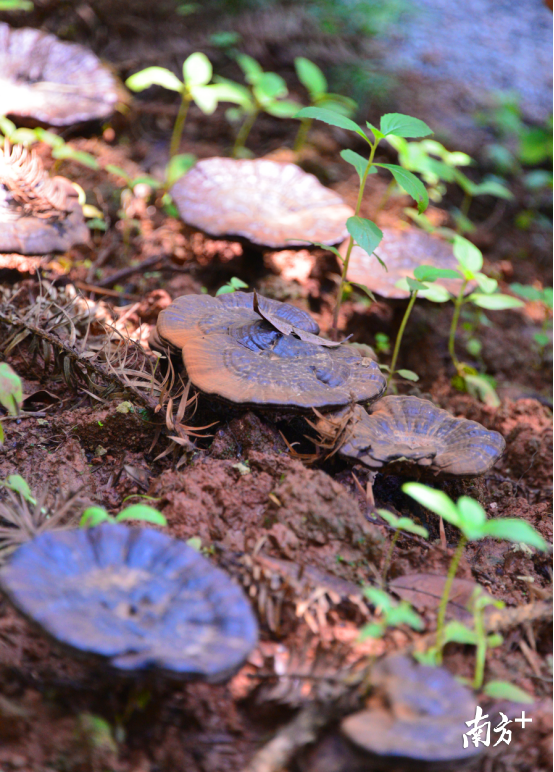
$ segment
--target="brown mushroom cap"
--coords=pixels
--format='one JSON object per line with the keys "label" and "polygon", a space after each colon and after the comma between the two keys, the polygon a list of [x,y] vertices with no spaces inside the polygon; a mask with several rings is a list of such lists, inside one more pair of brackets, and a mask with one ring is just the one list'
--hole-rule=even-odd
{"label": "brown mushroom cap", "polygon": [[92,52],[80,45],[61,41],[53,35],[31,28],[12,29],[8,24],[0,23],[0,115],[13,115],[33,118],[43,123],[55,126],[64,126],[90,120],[107,118],[111,115],[119,98],[116,80],[109,71]]}
{"label": "brown mushroom cap", "polygon": [[0,252],[34,255],[66,251],[75,244],[87,244],[90,240],[90,233],[84,219],[77,192],[68,179],[61,177],[50,178],[43,168],[40,160],[34,153],[17,146],[10,151],[7,141],[3,153],[0,149]]}
{"label": "brown mushroom cap", "polygon": [[[466,476],[478,476],[488,471],[501,456],[505,448],[505,439],[497,432],[487,430],[479,423],[462,418],[456,418],[445,410],[436,407],[430,401],[411,396],[387,396],[369,407],[369,414],[359,405],[353,409],[345,441],[338,451],[340,455],[375,469],[400,460],[406,460],[431,469],[435,473]],[[334,422],[339,426],[344,421],[345,410],[335,414],[325,416],[325,422]],[[321,418],[315,428],[326,427]]]}
{"label": "brown mushroom cap", "polygon": [[[370,255],[359,246],[355,246],[351,253],[348,270],[349,280],[363,284],[379,296],[391,299],[404,299],[409,297],[409,291],[395,286],[398,281],[407,277],[413,278],[413,270],[423,264],[445,269],[457,269],[458,265],[450,244],[415,227],[409,227],[405,229],[383,228],[383,238],[376,251],[385,264],[387,271],[380,265],[374,255]],[[454,295],[458,294],[462,285],[462,279],[436,279],[435,284],[441,285]],[[468,293],[474,289],[474,282],[466,288]]]}
{"label": "brown mushroom cap", "polygon": [[[308,314],[288,304],[257,296],[253,293],[237,292],[216,297],[201,295],[188,295],[180,297],[159,314],[157,329],[159,341],[181,350],[186,371],[194,386],[203,392],[236,404],[305,410],[312,408],[329,409],[358,401],[368,401],[378,398],[385,388],[385,380],[374,361],[363,358],[353,349],[318,338],[319,326]],[[259,306],[259,313],[254,310],[256,298]]]}
{"label": "brown mushroom cap", "polygon": [[302,246],[311,241],[331,245],[339,243],[347,236],[346,220],[354,214],[338,194],[320,184],[316,177],[303,171],[295,165],[263,159],[255,160],[237,160],[215,157],[200,161],[172,187],[171,193],[184,221],[212,236],[242,237],[256,244],[278,249],[294,246]]}

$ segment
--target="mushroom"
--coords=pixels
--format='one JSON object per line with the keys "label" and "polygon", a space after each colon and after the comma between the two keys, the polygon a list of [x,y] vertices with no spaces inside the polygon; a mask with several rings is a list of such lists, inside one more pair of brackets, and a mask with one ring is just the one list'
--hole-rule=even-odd
{"label": "mushroom", "polygon": [[90,233],[85,221],[76,190],[69,180],[58,176],[51,179],[44,170],[40,160],[33,151],[28,151],[20,146],[10,147],[6,139],[3,154],[0,149],[0,252],[15,252],[26,255],[33,255],[66,251],[75,244],[87,244],[90,240]]}
{"label": "mushroom", "polygon": [[92,52],[80,45],[61,41],[53,35],[31,28],[12,29],[8,24],[0,23],[0,115],[12,115],[31,118],[53,126],[64,126],[95,119],[105,119],[111,115],[119,98],[116,79]]}
{"label": "mushroom", "polygon": [[427,400],[411,396],[388,396],[371,405],[368,412],[359,406],[320,417],[313,425],[328,442],[332,440],[333,434],[341,432],[344,440],[338,451],[341,456],[375,469],[400,461],[407,461],[428,468],[436,474],[458,475],[467,477],[480,475],[488,471],[501,456],[505,448],[505,440],[498,432],[486,430],[480,423],[462,418],[457,418]]}
{"label": "mushroom", "polygon": [[372,669],[372,682],[380,702],[373,707],[347,716],[340,724],[341,734],[360,751],[371,756],[371,760],[381,768],[432,770],[442,772],[462,766],[474,759],[482,750],[471,742],[464,748],[462,740],[467,728],[466,723],[475,716],[476,704],[470,691],[458,683],[454,677],[443,668],[420,665],[404,656],[392,656],[381,661]]}
{"label": "mushroom", "polygon": [[[369,254],[361,246],[356,246],[352,249],[348,269],[348,279],[366,286],[376,294],[389,299],[407,299],[410,294],[408,287],[402,289],[396,285],[400,280],[413,277],[414,269],[421,265],[429,265],[439,268],[457,270],[458,264],[450,244],[417,228],[410,227],[403,229],[383,228],[383,238],[376,251],[386,266],[386,270],[379,265],[375,257]],[[462,285],[462,279],[450,279],[438,278],[435,283],[442,286],[455,296],[459,293]],[[467,289],[468,293],[473,291],[474,283],[469,283]]]}
{"label": "mushroom", "polygon": [[327,410],[354,402],[364,402],[376,399],[384,392],[385,381],[376,363],[348,347],[320,338],[318,325],[307,313],[288,304],[258,296],[254,293],[237,292],[214,297],[203,295],[186,295],[179,298],[159,314],[156,335],[150,344],[163,348],[164,343],[182,352],[184,366],[192,384],[203,393],[238,405],[308,410],[314,407]]}
{"label": "mushroom", "polygon": [[280,163],[266,159],[243,160],[215,157],[199,161],[195,167],[177,181],[170,191],[184,221],[212,236],[242,237],[255,244],[277,249],[295,246],[305,246],[306,242],[316,242],[327,245],[337,244],[347,237],[346,220],[354,214],[338,194],[320,184],[315,176],[307,173],[292,163]]}
{"label": "mushroom", "polygon": [[227,679],[237,670],[257,643],[257,623],[243,591],[223,572],[183,542],[149,528],[133,528],[119,524],[103,524],[95,528],[44,533],[18,549],[0,572],[0,587],[18,610],[58,642],[79,653],[100,658],[119,672],[153,670],[169,676],[218,682]]}

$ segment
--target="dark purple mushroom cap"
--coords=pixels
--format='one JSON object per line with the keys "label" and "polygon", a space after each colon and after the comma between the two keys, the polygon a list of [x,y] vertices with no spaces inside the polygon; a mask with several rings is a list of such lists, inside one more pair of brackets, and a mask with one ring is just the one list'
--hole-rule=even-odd
{"label": "dark purple mushroom cap", "polygon": [[[383,238],[376,251],[387,267],[387,271],[380,265],[374,255],[370,255],[359,246],[355,246],[351,253],[348,270],[349,280],[363,284],[380,296],[391,299],[405,299],[409,297],[409,288],[403,289],[396,286],[397,282],[408,277],[413,278],[414,269],[422,265],[429,265],[439,268],[457,270],[458,264],[450,244],[415,227],[410,227],[405,229],[383,228]],[[442,286],[454,295],[459,294],[463,280],[439,278],[434,283]],[[475,284],[469,283],[467,293],[472,292]]]}
{"label": "dark purple mushroom cap", "polygon": [[0,587],[17,609],[57,641],[83,654],[97,655],[119,671],[153,670],[184,679],[202,679],[214,682],[224,680],[237,670],[257,643],[257,625],[249,603],[241,589],[224,573],[183,542],[149,528],[131,528],[124,525],[104,524],[94,528],[44,533],[18,549],[0,573]]}
{"label": "dark purple mushroom cap", "polygon": [[12,29],[8,24],[0,23],[0,115],[10,115],[33,118],[43,123],[55,126],[65,126],[95,119],[105,119],[111,115],[119,98],[117,83],[114,77],[92,52],[78,44],[63,42],[53,35],[31,28]]}
{"label": "dark purple mushroom cap", "polygon": [[40,160],[34,153],[17,146],[10,151],[7,141],[3,153],[0,149],[0,252],[35,255],[66,251],[76,244],[87,244],[90,240],[90,232],[85,222],[77,192],[68,179],[61,177],[50,178],[43,168]]}
{"label": "dark purple mushroom cap", "polygon": [[[215,297],[204,295],[181,296],[159,314],[156,331],[160,341],[181,350],[186,371],[193,385],[202,392],[236,404],[297,410],[329,409],[358,401],[367,401],[378,398],[385,388],[385,380],[374,361],[362,358],[354,349],[318,338],[319,326],[308,314],[288,304],[247,293],[237,292]],[[258,311],[253,310],[256,296]]]}
{"label": "dark purple mushroom cap", "polygon": [[334,245],[347,237],[346,220],[354,214],[338,194],[320,184],[316,177],[289,163],[280,163],[266,159],[242,160],[215,157],[200,161],[186,174],[176,182],[170,191],[184,222],[216,237],[242,237],[255,244],[277,249],[295,246],[306,246],[306,241]]}
{"label": "dark purple mushroom cap", "polygon": [[[478,476],[488,471],[501,456],[505,448],[505,439],[497,432],[488,430],[479,423],[462,418],[456,418],[445,410],[436,407],[430,401],[410,396],[388,396],[370,406],[369,413],[359,406],[354,408],[345,441],[339,450],[339,454],[372,468],[379,468],[402,459],[428,468],[437,473],[465,476]],[[342,410],[339,414],[326,416],[325,420],[340,423],[346,413]]]}
{"label": "dark purple mushroom cap", "polygon": [[389,706],[366,710],[347,716],[340,724],[341,733],[359,749],[379,758],[379,762],[397,761],[398,767],[404,768],[402,762],[417,762],[417,770],[437,769],[441,772],[469,761],[482,751],[470,741],[467,748],[463,748],[463,734],[469,730],[465,723],[475,716],[476,703],[470,691],[458,683],[450,673],[442,668],[419,665],[406,657],[392,656],[381,661],[372,671],[372,683],[380,692]]}

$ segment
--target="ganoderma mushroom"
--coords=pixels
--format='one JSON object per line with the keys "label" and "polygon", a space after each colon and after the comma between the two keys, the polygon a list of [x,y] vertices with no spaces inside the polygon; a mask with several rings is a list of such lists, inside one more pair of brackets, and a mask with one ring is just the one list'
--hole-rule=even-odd
{"label": "ganoderma mushroom", "polygon": [[103,524],[94,528],[44,533],[18,549],[0,572],[0,587],[17,609],[56,641],[77,653],[100,659],[119,672],[155,671],[170,677],[218,682],[232,676],[257,644],[257,625],[249,603],[242,591],[227,575],[183,542],[149,528],[133,528],[119,524]]}
{"label": "ganoderma mushroom", "polygon": [[186,295],[177,299],[158,316],[157,335],[151,343],[163,350],[164,344],[182,353],[185,370],[192,384],[203,393],[238,405],[308,411],[313,407],[328,410],[355,402],[368,402],[378,398],[384,392],[385,380],[374,361],[360,356],[357,350],[320,338],[318,325],[307,313],[288,304],[258,296],[254,293],[237,292],[214,297],[203,295]]}
{"label": "ganoderma mushroom", "polygon": [[12,29],[8,24],[0,23],[0,115],[9,115],[32,118],[42,123],[54,126],[65,126],[96,119],[106,119],[112,114],[119,97],[116,79],[91,51],[80,45],[61,41],[53,35],[31,28]]}
{"label": "ganoderma mushroom", "polygon": [[[389,299],[407,299],[410,294],[408,287],[398,287],[397,283],[406,278],[413,278],[414,269],[422,265],[429,265],[437,268],[454,270],[459,267],[450,244],[439,238],[414,227],[409,227],[404,229],[383,228],[383,238],[376,251],[386,266],[386,271],[377,261],[376,257],[369,254],[360,246],[356,246],[352,249],[348,269],[348,279],[366,286],[377,295]],[[462,280],[453,278],[438,278],[435,283],[443,287],[454,295],[458,294],[462,285]],[[473,291],[474,283],[469,283],[467,293]]]}
{"label": "ganoderma mushroom", "polygon": [[371,680],[383,704],[347,716],[340,724],[340,732],[367,760],[368,768],[416,769],[427,772],[443,772],[463,766],[479,755],[481,749],[470,742],[464,747],[463,734],[468,731],[466,723],[475,716],[476,704],[470,691],[458,683],[450,673],[442,668],[419,665],[404,656],[392,656],[384,659],[372,669]]}
{"label": "ganoderma mushroom", "polygon": [[305,246],[307,241],[328,245],[338,244],[347,236],[346,221],[353,213],[338,194],[320,184],[316,177],[303,171],[294,164],[277,162],[265,159],[241,160],[216,157],[200,161],[187,173],[176,182],[170,191],[184,222],[214,237],[241,237],[257,245],[278,249],[294,246]]}
{"label": "ganoderma mushroom", "polygon": [[314,425],[323,437],[332,442],[334,430],[342,432],[343,440],[337,452],[349,460],[364,464],[373,470],[401,461],[431,469],[432,473],[469,477],[481,475],[488,471],[501,456],[505,448],[505,439],[497,432],[488,430],[477,422],[455,417],[427,400],[411,396],[387,396],[368,407],[369,412],[358,406],[320,417]]}
{"label": "ganoderma mushroom", "polygon": [[0,252],[28,255],[38,255],[56,252],[64,252],[76,244],[87,244],[90,240],[90,233],[84,219],[77,192],[68,179],[58,176],[51,179],[43,168],[40,160],[32,151],[28,151],[20,146],[10,147],[6,139],[3,153],[0,149]]}

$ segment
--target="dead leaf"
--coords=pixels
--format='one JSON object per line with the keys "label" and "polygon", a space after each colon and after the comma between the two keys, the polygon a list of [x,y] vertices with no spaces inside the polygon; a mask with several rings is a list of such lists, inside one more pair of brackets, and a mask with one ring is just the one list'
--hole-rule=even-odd
{"label": "dead leaf", "polygon": [[[397,577],[389,583],[390,589],[402,599],[407,601],[418,611],[432,610],[437,612],[446,580],[446,576],[421,573],[417,573]],[[464,622],[471,621],[473,617],[468,609],[475,589],[480,587],[477,583],[470,580],[454,578],[446,615],[447,619],[457,619]],[[488,595],[481,586],[482,594]]]}

